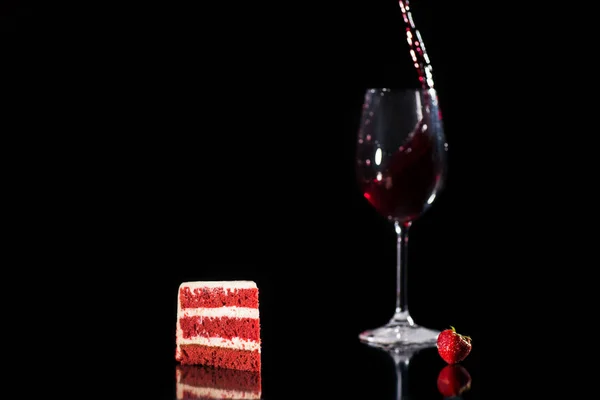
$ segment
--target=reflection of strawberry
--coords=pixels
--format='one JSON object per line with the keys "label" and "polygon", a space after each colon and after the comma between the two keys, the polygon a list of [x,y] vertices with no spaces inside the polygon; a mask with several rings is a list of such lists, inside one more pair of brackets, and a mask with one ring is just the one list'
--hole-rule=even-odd
{"label": "reflection of strawberry", "polygon": [[459,396],[470,389],[471,385],[471,377],[468,371],[461,365],[457,364],[447,365],[441,369],[437,379],[437,387],[440,393],[445,397]]}
{"label": "reflection of strawberry", "polygon": [[451,326],[450,328],[443,331],[438,335],[437,342],[438,353],[440,354],[441,358],[449,364],[457,363],[465,359],[470,352],[472,347],[471,338],[460,334],[456,332],[455,328]]}

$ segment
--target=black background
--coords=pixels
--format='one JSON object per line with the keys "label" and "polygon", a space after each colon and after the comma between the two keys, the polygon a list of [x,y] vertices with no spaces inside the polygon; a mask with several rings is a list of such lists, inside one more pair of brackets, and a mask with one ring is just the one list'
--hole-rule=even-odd
{"label": "black background", "polygon": [[[350,394],[353,388],[339,389],[365,371],[350,365],[354,359],[366,360],[355,339],[361,330],[385,323],[393,313],[395,285],[395,234],[389,223],[375,213],[356,190],[353,173],[353,147],[364,88],[394,83],[395,49],[403,40],[398,2],[385,0],[334,3],[247,3],[204,6],[180,6],[148,3],[115,7],[37,8],[24,2],[3,2],[2,25],[15,56],[10,58],[18,73],[10,77],[23,86],[14,100],[27,104],[16,130],[43,129],[54,134],[33,141],[32,149],[50,160],[37,174],[38,194],[47,200],[36,210],[43,221],[40,236],[60,238],[47,255],[81,270],[104,296],[94,328],[100,328],[116,363],[104,380],[133,373],[152,383],[157,398],[173,398],[174,340],[177,286],[187,280],[252,279],[260,286],[266,396],[283,396],[277,389],[300,382],[324,383],[324,397],[338,390]],[[477,112],[488,105],[487,92],[479,86],[478,71],[486,66],[469,34],[476,20],[465,16],[466,7],[451,1],[415,0],[411,9],[431,57],[449,145],[449,173],[446,188],[428,212],[414,224],[410,232],[409,269],[409,307],[416,322],[441,330],[451,325],[473,338],[475,351],[470,372],[478,378],[485,308],[473,306],[483,300],[484,275],[501,268],[490,263],[490,255],[503,251],[491,238],[500,222],[495,209],[479,201],[499,186],[491,177],[494,166],[484,151],[493,140],[483,135],[484,117]],[[288,337],[299,343],[300,354],[287,354]],[[329,374],[350,368],[350,375],[333,379]],[[129,312],[131,306],[144,308],[133,318]],[[131,340],[141,341],[140,348],[129,349]]]}

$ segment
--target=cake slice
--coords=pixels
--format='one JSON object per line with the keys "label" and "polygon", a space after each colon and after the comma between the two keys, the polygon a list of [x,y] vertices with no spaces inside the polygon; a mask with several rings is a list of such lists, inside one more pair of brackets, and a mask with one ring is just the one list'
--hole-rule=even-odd
{"label": "cake slice", "polygon": [[184,282],[179,286],[178,297],[175,358],[181,365],[200,365],[250,371],[261,371],[261,349],[258,288],[254,281],[204,281]]}
{"label": "cake slice", "polygon": [[257,400],[261,398],[261,376],[260,372],[218,368],[195,365],[176,365],[176,398],[179,400],[199,400],[242,399],[250,399]]}

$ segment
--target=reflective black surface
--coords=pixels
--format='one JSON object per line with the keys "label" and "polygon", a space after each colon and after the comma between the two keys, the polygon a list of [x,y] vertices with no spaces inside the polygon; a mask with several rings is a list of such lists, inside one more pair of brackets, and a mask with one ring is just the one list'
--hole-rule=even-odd
{"label": "reflective black surface", "polygon": [[[336,398],[383,400],[433,399],[438,400],[458,395],[465,400],[481,399],[482,374],[481,360],[484,341],[475,325],[465,333],[471,334],[473,341],[472,352],[455,368],[449,368],[439,355],[436,347],[426,347],[411,353],[392,350],[388,351],[359,342],[356,332],[349,324],[339,321],[335,330],[334,319],[326,320],[318,309],[298,314],[299,318],[278,318],[284,315],[284,308],[278,309],[276,321],[272,321],[267,295],[265,295],[262,332],[262,367],[260,377],[262,399],[332,399]],[[125,380],[132,380],[130,389],[139,394],[150,393],[155,399],[178,399],[177,376],[178,363],[174,359],[174,339],[167,330],[157,331],[143,340],[145,347],[141,352],[131,345],[128,356],[138,359],[120,364],[127,372]],[[213,384],[217,386],[223,383],[214,377]],[[242,380],[247,378],[247,374],[238,374]],[[215,375],[236,375],[225,372]],[[133,382],[144,382],[144,385],[134,385]],[[137,337],[138,344],[145,338]],[[310,314],[312,319],[306,320]]]}
{"label": "reflective black surface", "polygon": [[[131,389],[149,391],[156,398],[173,400],[176,396],[175,335],[178,285],[186,280],[251,279],[258,284],[262,347],[261,362],[262,397],[266,399],[293,398],[360,398],[376,400],[397,400],[398,378],[394,358],[382,350],[362,343],[358,339],[359,331],[385,322],[393,311],[390,301],[394,295],[393,269],[376,257],[370,264],[371,271],[380,271],[376,278],[368,279],[357,269],[361,264],[346,269],[331,260],[349,260],[358,250],[337,254],[338,248],[331,242],[330,247],[324,246],[319,254],[323,259],[308,260],[315,255],[313,247],[304,246],[309,254],[281,265],[272,253],[265,253],[262,269],[250,263],[216,264],[211,268],[202,263],[187,266],[181,255],[171,252],[162,257],[158,257],[162,252],[155,251],[156,258],[149,263],[181,266],[154,277],[148,269],[144,281],[131,281],[125,297],[120,297],[111,311],[93,322],[97,324],[112,321],[109,327],[113,341],[121,344],[119,354],[113,359],[118,360],[127,381],[132,381]],[[415,272],[410,294],[423,300],[415,304],[414,319],[427,327],[441,330],[452,324],[458,332],[472,337],[473,349],[462,363],[471,379],[470,390],[462,394],[465,399],[480,399],[481,377],[480,361],[485,341],[477,307],[474,289],[469,286],[450,295],[438,288],[448,285],[457,288],[456,283],[448,279],[442,282],[424,269],[439,271],[448,264],[430,264],[416,262],[412,265]],[[404,397],[414,399],[444,399],[438,388],[438,377],[446,364],[437,353],[437,348],[429,347],[413,355],[401,380]],[[123,312],[122,322],[115,324],[113,320],[119,307]],[[313,240],[321,238],[314,233]],[[249,253],[236,253],[241,257]],[[143,381],[145,385],[132,385]]]}
{"label": "reflective black surface", "polygon": [[[312,350],[299,346],[304,352],[294,354],[293,347],[277,350],[266,344],[263,369],[261,375],[262,399],[301,398],[360,398],[378,400],[440,399],[452,397],[467,400],[480,399],[480,375],[479,350],[475,347],[471,354],[462,362],[450,367],[439,356],[435,347],[424,348],[410,353],[392,350],[388,351],[359,343],[347,347],[344,351],[339,347],[327,351],[326,347],[318,346]],[[172,390],[173,399],[183,399],[181,389],[177,396],[176,373],[177,366],[173,366],[171,379],[165,377],[165,390]],[[286,357],[275,356],[271,352],[286,353],[290,356],[285,364]],[[189,399],[199,398],[188,392],[184,395]],[[216,377],[211,386],[219,385],[220,381]],[[240,381],[246,378],[242,373]]]}

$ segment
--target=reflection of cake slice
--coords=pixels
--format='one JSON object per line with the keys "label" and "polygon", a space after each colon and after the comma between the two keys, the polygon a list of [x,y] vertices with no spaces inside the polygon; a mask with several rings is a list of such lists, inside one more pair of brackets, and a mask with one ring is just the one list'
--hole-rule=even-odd
{"label": "reflection of cake slice", "polygon": [[208,367],[195,365],[176,365],[176,396],[178,400],[223,399],[261,399],[261,379],[260,372]]}
{"label": "reflection of cake slice", "polygon": [[202,365],[252,371],[260,371],[261,366],[260,361],[261,352],[260,329],[258,302],[258,288],[253,281],[199,281],[182,283],[179,288],[178,299],[175,358],[183,365]]}

